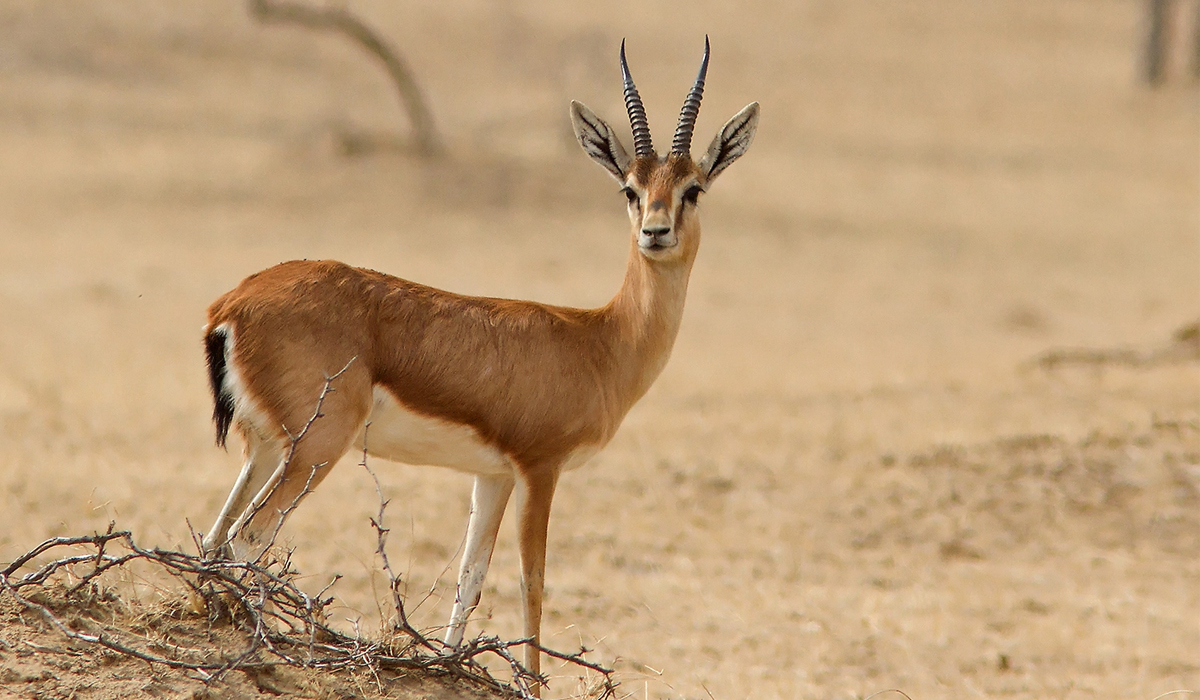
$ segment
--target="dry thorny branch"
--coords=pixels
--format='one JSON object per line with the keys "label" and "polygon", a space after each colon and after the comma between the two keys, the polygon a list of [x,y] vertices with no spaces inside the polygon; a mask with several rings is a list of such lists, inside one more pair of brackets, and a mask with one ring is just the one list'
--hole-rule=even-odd
{"label": "dry thorny branch", "polygon": [[[206,683],[218,683],[227,673],[283,666],[369,674],[378,685],[381,671],[417,670],[469,682],[520,698],[532,698],[531,688],[547,681],[524,668],[512,654],[512,648],[535,643],[530,639],[507,641],[484,635],[452,648],[412,627],[405,612],[401,580],[391,567],[385,547],[389,529],[383,525],[387,502],[375,473],[368,467],[365,446],[361,464],[374,480],[381,504],[371,523],[377,534],[377,549],[388,581],[395,618],[387,633],[375,640],[339,632],[327,624],[324,610],[335,600],[329,593],[339,576],[313,596],[296,585],[301,575],[291,566],[291,550],[279,557],[250,562],[207,558],[202,555],[137,545],[130,531],[115,531],[112,523],[104,534],[50,538],[0,569],[0,595],[8,593],[24,608],[41,616],[48,624],[70,640],[175,669],[187,670]],[[242,649],[215,649],[210,646],[173,643],[165,646],[129,629],[94,621],[100,631],[82,631],[64,620],[26,591],[42,589],[57,578],[74,583],[65,590],[68,599],[106,599],[106,577],[129,573],[136,562],[146,563],[178,582],[194,614],[206,616],[210,626],[229,623],[242,633],[246,641]],[[537,645],[541,652],[596,675],[593,684],[598,700],[614,697],[616,686],[611,670],[584,659],[587,649],[569,655]],[[297,443],[322,416],[321,407],[337,380],[351,364],[326,379],[312,417],[291,439],[293,445],[280,469],[287,467]],[[489,653],[502,659],[513,670],[511,685],[495,679],[481,662]],[[281,514],[281,522],[309,490],[312,473],[304,490]],[[23,567],[33,569],[18,577]]]}
{"label": "dry thorny branch", "polygon": [[[226,548],[237,530],[248,526],[261,511],[270,497],[281,484],[287,470],[292,463],[300,442],[307,436],[315,422],[324,416],[322,409],[328,396],[336,391],[333,385],[351,366],[358,359],[355,355],[335,374],[325,376],[324,383],[316,401],[313,412],[299,431],[294,434],[284,425],[283,430],[289,441],[288,449],[281,463],[270,476],[258,495],[257,493],[243,516],[239,517],[222,542],[217,547],[218,551]],[[260,559],[274,543],[286,518],[312,490],[312,483],[318,471],[330,465],[326,463],[310,465],[310,470],[303,488],[285,509],[281,511],[266,545],[259,557]]]}
{"label": "dry thorny branch", "polygon": [[[409,119],[413,133],[413,145],[417,154],[425,156],[435,155],[441,149],[431,112],[408,64],[383,38],[360,19],[345,8],[332,6],[318,7],[287,0],[247,0],[250,14],[262,22],[287,23],[321,31],[331,31],[345,36],[380,61],[397,89]],[[348,154],[373,147],[370,140],[346,135],[343,144]]]}

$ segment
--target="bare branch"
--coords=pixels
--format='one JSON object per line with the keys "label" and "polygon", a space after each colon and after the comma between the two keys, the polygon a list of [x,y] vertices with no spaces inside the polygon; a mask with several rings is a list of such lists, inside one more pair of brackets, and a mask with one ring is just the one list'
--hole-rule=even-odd
{"label": "bare branch", "polygon": [[422,633],[413,627],[408,619],[401,591],[402,587],[401,577],[394,572],[386,551],[386,539],[391,530],[383,525],[386,508],[391,501],[384,497],[382,487],[377,476],[367,463],[368,453],[367,443],[369,434],[370,423],[366,423],[364,430],[362,456],[360,464],[372,478],[379,500],[379,508],[377,516],[369,520],[376,532],[377,538],[376,552],[380,557],[384,572],[388,579],[388,585],[392,602],[397,618],[395,624],[396,628],[412,637],[415,642],[431,650],[435,649],[435,643]]}

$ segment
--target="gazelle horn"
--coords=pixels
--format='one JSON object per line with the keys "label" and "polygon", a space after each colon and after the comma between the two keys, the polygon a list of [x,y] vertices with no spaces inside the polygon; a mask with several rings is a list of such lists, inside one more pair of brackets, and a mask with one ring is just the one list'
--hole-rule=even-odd
{"label": "gazelle horn", "polygon": [[625,52],[625,42],[623,38],[620,53],[620,60],[624,85],[624,97],[632,129],[636,157],[653,157],[655,154],[644,106],[632,78],[627,64]]}
{"label": "gazelle horn", "polygon": [[709,40],[706,34],[704,57],[694,85],[684,102],[676,131],[674,135],[671,152],[683,156],[689,156],[690,148],[695,123],[701,103],[709,59]]}

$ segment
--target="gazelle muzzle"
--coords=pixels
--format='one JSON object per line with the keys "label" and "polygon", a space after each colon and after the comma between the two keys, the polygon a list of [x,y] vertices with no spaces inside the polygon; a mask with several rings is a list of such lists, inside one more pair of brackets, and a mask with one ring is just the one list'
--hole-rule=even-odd
{"label": "gazelle muzzle", "polygon": [[638,246],[644,249],[653,250],[671,248],[678,244],[678,238],[674,230],[670,207],[664,201],[654,201],[648,207],[642,221],[638,237]]}

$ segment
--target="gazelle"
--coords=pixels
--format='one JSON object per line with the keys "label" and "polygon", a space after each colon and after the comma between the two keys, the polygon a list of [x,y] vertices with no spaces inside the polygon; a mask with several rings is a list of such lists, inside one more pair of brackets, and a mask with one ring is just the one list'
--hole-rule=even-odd
{"label": "gazelle", "polygon": [[[475,475],[470,516],[453,609],[445,634],[446,645],[461,644],[468,616],[477,605],[507,500],[516,489],[525,635],[539,641],[547,528],[553,494],[561,472],[578,467],[610,441],[625,415],[664,369],[679,327],[690,273],[701,238],[696,201],[720,173],[748,149],[758,124],[758,103],[748,105],[725,125],[698,163],[690,155],[691,138],[702,95],[709,56],[708,40],[698,76],[684,103],[670,152],[660,157],[653,147],[644,108],[629,71],[622,42],[620,60],[635,152],[630,158],[612,128],[583,104],[571,102],[573,129],[584,151],[615,178],[627,200],[633,239],[623,285],[609,304],[597,309],[574,309],[527,301],[463,296],[332,261],[290,261],[252,275],[209,307],[205,343],[214,399],[218,445],[224,445],[231,425],[245,437],[245,465],[203,544],[207,552],[229,551],[237,558],[259,558],[287,514],[353,445],[380,457],[404,463],[449,467]],[[526,667],[537,673],[541,659],[536,647],[526,647]],[[323,396],[318,419],[313,416],[318,396]]]}

